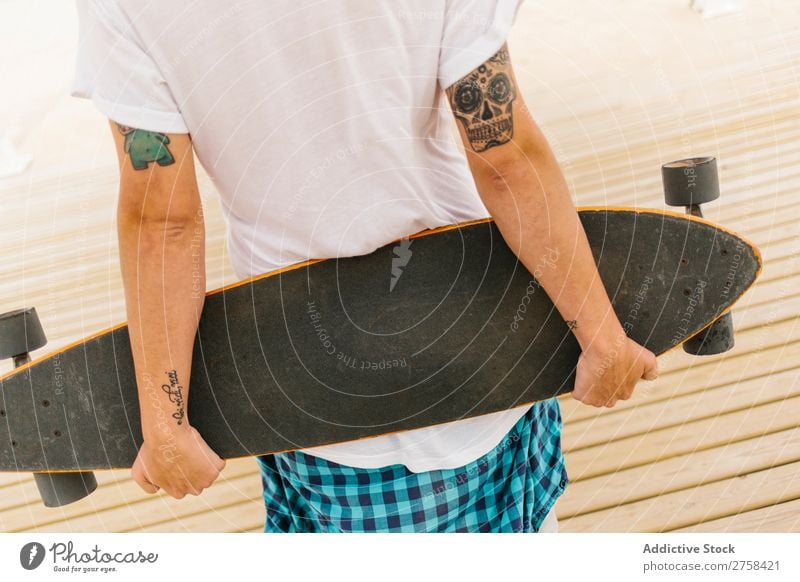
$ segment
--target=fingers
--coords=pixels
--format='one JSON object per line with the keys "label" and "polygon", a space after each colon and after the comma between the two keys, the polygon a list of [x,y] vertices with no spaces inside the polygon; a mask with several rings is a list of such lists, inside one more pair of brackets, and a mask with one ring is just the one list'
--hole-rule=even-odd
{"label": "fingers", "polygon": [[132,478],[146,494],[154,494],[163,488],[164,493],[175,499],[181,500],[188,495],[198,496],[215,482],[225,465],[225,460],[218,458],[212,461],[213,467],[204,476],[193,476],[190,481],[185,475],[168,483],[163,483],[161,487],[151,481],[147,474],[142,461],[138,457],[131,471]]}
{"label": "fingers", "polygon": [[211,485],[211,482],[202,486],[185,481],[184,482],[167,486],[164,487],[164,492],[173,499],[180,500],[186,497],[187,495],[198,496],[207,488]]}
{"label": "fingers", "polygon": [[609,408],[613,408],[619,400],[623,400],[629,398],[629,395],[625,396],[618,394],[613,394],[604,398],[592,391],[591,387],[586,391],[573,390],[572,397],[577,400],[586,405],[601,408],[605,407]]}
{"label": "fingers", "polygon": [[[214,469],[202,476],[195,475],[190,479],[185,475],[176,483],[164,487],[164,492],[175,499],[183,499],[186,495],[199,496],[215,482],[219,475],[219,471]],[[220,464],[224,467],[224,461]]]}
{"label": "fingers", "polygon": [[635,382],[624,380],[615,381],[598,379],[586,373],[586,369],[580,369],[577,374],[575,386],[571,396],[584,404],[598,408],[613,408],[619,400],[626,400],[630,398],[633,392]]}
{"label": "fingers", "polygon": [[585,400],[577,399],[584,404],[590,406],[597,408],[613,408],[619,400],[616,399],[612,399],[604,402],[592,400]]}
{"label": "fingers", "polygon": [[589,376],[583,368],[579,367],[574,388],[571,394],[572,398],[586,405],[598,408],[607,407],[613,407],[618,398],[617,394],[609,394],[607,390],[598,390],[600,385]]}
{"label": "fingers", "polygon": [[212,451],[209,459],[209,466],[192,476],[184,475],[183,481],[176,495],[171,495],[177,499],[181,499],[187,495],[199,496],[206,489],[210,487],[216,481],[225,465],[225,461],[219,457]]}
{"label": "fingers", "polygon": [[177,500],[183,499],[186,495],[186,493],[180,490],[172,489],[165,489],[165,492],[171,497]]}
{"label": "fingers", "polygon": [[142,464],[137,457],[137,460],[132,468],[132,478],[140,487],[144,491],[149,494],[155,494],[159,490],[158,486],[148,480]]}
{"label": "fingers", "polygon": [[630,340],[625,350],[616,353],[614,358],[605,357],[601,359],[597,356],[592,357],[582,353],[578,363],[576,379],[572,397],[584,404],[599,408],[612,408],[621,400],[627,400],[632,397],[637,383],[640,379],[655,380],[658,375],[656,357],[652,352]]}
{"label": "fingers", "polygon": [[145,492],[149,494],[153,494],[157,493],[160,488],[156,485],[153,484],[146,480],[142,481],[136,481],[139,485]]}
{"label": "fingers", "polygon": [[646,380],[651,381],[655,380],[658,376],[657,363],[656,357],[651,351],[647,351],[644,357],[644,369],[643,373],[641,377]]}
{"label": "fingers", "polygon": [[218,456],[208,445],[197,430],[192,427],[192,435],[198,446],[205,451],[207,457],[218,474],[223,470],[226,464],[225,460]]}
{"label": "fingers", "polygon": [[132,479],[148,494],[153,494],[161,490],[174,499],[181,499],[188,495],[198,496],[215,482],[226,465],[225,460],[219,457],[205,442],[196,430],[190,427],[192,432],[181,435],[174,445],[178,452],[165,457],[157,444],[148,446],[147,440],[141,447],[131,470]]}

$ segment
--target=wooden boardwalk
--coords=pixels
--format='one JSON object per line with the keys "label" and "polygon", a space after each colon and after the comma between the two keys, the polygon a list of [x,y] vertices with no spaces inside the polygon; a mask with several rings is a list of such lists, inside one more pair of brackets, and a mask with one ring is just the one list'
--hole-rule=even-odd
{"label": "wooden boardwalk", "polygon": [[[720,357],[693,358],[676,349],[659,359],[660,378],[640,386],[631,400],[601,412],[563,397],[564,443],[571,484],[557,505],[561,531],[751,531],[800,532],[800,197],[800,13],[778,0],[745,2],[742,14],[705,21],[674,0],[654,0],[643,7],[619,0],[565,6],[555,0],[545,0],[522,7],[510,44],[527,101],[562,162],[577,203],[662,207],[659,167],[665,161],[693,155],[717,155],[724,195],[706,211],[708,217],[750,237],[761,247],[766,266],[758,284],[735,306],[736,348]],[[116,170],[107,128],[89,104],[59,97],[36,122],[22,146],[37,159],[26,175],[0,181],[0,311],[36,304],[53,348],[124,319],[113,222]],[[0,474],[0,531],[259,531],[265,518],[255,460],[230,461],[220,481],[200,497],[175,501],[163,495],[144,496],[125,471],[99,474],[100,490],[85,500],[58,510],[43,508],[30,475]],[[204,178],[201,185],[208,215],[208,283],[212,288],[233,279],[225,259],[223,226],[211,184]]]}

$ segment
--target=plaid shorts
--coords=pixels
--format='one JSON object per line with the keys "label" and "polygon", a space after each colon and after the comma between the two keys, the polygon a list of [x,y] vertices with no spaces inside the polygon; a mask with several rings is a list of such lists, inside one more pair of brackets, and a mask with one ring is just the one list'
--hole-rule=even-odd
{"label": "plaid shorts", "polygon": [[537,532],[544,518],[567,486],[568,479],[560,442],[562,422],[558,401],[554,398],[534,404],[497,446],[485,455],[460,468],[416,473],[399,464],[376,469],[361,469],[338,464],[299,451],[259,457],[266,510],[265,532]]}

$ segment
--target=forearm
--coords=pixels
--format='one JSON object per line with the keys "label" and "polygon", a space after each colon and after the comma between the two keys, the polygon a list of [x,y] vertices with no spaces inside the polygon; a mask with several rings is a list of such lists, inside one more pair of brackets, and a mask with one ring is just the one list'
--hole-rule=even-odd
{"label": "forearm", "polygon": [[205,293],[204,229],[201,212],[198,207],[195,220],[185,217],[172,221],[147,221],[133,213],[120,212],[118,216],[118,234],[129,329],[135,365],[144,438],[162,442],[169,441],[176,431],[188,428],[187,408],[189,393],[192,351]]}
{"label": "forearm", "polygon": [[583,350],[594,344],[607,345],[619,340],[624,334],[598,273],[594,259],[576,210],[571,200],[566,182],[554,156],[542,136],[537,143],[500,168],[482,168],[476,181],[483,200],[507,242],[553,301],[563,319],[569,323]]}

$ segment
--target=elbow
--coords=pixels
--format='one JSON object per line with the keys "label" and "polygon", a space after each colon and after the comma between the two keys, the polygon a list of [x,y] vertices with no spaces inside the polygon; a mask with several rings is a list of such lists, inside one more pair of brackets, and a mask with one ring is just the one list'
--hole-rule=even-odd
{"label": "elbow", "polygon": [[490,196],[513,196],[527,192],[541,183],[543,174],[551,168],[555,160],[544,135],[532,123],[527,125],[520,122],[511,141],[499,147],[491,148],[482,153],[471,153],[470,164],[481,193]]}
{"label": "elbow", "polygon": [[144,211],[140,208],[130,208],[120,203],[117,213],[117,223],[120,237],[134,236],[145,244],[149,241],[156,241],[160,244],[184,244],[187,240],[204,232],[204,226],[201,212],[172,212]]}
{"label": "elbow", "polygon": [[188,241],[192,238],[194,230],[194,226],[190,221],[182,219],[167,219],[165,220],[149,220],[142,223],[142,233],[159,241],[163,241],[165,245],[174,245],[184,247]]}
{"label": "elbow", "polygon": [[495,156],[491,159],[484,159],[479,170],[474,173],[477,185],[483,196],[500,197],[516,196],[519,192],[529,191],[532,181],[538,181],[537,161],[529,155],[523,149],[513,153],[505,153],[501,156]]}
{"label": "elbow", "polygon": [[122,182],[120,186],[117,209],[117,220],[120,233],[135,233],[139,236],[151,235],[160,236],[169,240],[179,240],[198,230],[204,231],[202,208],[196,188],[188,191],[171,184],[165,185],[158,182],[145,187],[137,183]]}

